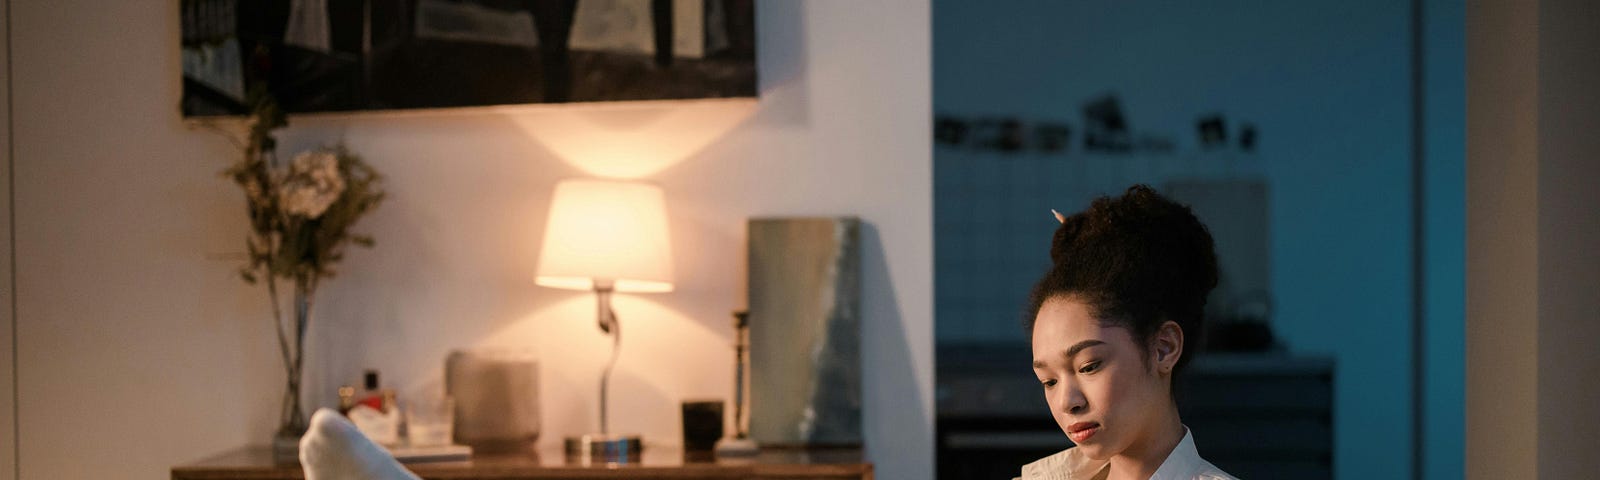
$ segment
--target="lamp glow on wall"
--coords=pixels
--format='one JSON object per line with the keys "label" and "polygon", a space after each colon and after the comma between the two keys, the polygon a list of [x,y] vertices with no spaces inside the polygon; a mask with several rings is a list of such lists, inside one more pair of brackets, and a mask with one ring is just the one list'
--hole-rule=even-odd
{"label": "lamp glow on wall", "polygon": [[601,331],[613,336],[613,351],[600,380],[600,433],[566,438],[566,447],[568,455],[602,456],[612,461],[636,460],[643,443],[637,435],[613,435],[607,425],[607,386],[620,346],[620,327],[611,306],[611,292],[670,292],[673,288],[673,268],[663,191],[657,186],[634,182],[583,179],[562,181],[555,188],[537,271],[536,284],[546,287],[595,291],[598,304],[598,323]]}

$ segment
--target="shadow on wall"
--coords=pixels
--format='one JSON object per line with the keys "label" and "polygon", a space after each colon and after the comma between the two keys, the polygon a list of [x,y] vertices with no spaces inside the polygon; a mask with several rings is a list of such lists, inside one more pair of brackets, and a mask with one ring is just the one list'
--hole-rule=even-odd
{"label": "shadow on wall", "polygon": [[[908,328],[898,305],[899,300],[886,258],[885,247],[877,227],[873,223],[864,221],[861,226],[863,303],[862,310],[863,416],[865,423],[863,430],[867,459],[879,464],[890,458],[926,458],[924,453],[932,450],[933,427],[929,422],[931,406],[921,403],[918,393],[932,388],[916,382],[922,376],[916,372]],[[888,431],[882,428],[873,428],[873,424],[884,425],[916,425],[917,432]],[[926,444],[910,444],[908,439],[928,439]],[[923,344],[930,348],[932,343],[929,337]],[[883,291],[873,291],[880,285]]]}

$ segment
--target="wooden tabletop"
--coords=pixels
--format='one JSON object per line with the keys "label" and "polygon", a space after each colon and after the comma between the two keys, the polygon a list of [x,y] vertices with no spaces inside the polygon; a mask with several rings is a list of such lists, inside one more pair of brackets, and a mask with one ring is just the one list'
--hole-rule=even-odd
{"label": "wooden tabletop", "polygon": [[[863,460],[860,449],[766,449],[752,457],[717,457],[709,455],[685,455],[681,450],[669,447],[646,446],[639,462],[623,464],[568,459],[559,449],[513,454],[475,455],[468,461],[408,463],[406,467],[424,479],[451,480],[571,479],[625,478],[634,479],[724,479],[769,478],[842,480],[847,479],[872,479],[873,466]],[[270,448],[263,446],[239,449],[190,464],[172,467],[172,480],[272,480],[305,478],[298,462],[274,462]]]}

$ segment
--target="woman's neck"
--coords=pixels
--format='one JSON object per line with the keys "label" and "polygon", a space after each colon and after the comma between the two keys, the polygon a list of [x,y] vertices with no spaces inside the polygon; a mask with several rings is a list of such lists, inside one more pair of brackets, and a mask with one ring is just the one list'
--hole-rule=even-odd
{"label": "woman's neck", "polygon": [[1184,437],[1186,430],[1182,424],[1175,405],[1170,405],[1156,415],[1144,438],[1134,443],[1121,453],[1111,458],[1108,480],[1122,480],[1126,479],[1147,480],[1157,471]]}

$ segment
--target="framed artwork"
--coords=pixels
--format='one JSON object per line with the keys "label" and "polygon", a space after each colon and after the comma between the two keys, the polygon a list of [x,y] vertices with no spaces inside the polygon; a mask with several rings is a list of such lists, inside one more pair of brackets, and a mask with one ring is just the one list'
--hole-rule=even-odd
{"label": "framed artwork", "polygon": [[754,218],[747,221],[750,390],[749,435],[762,446],[860,446],[862,442],[861,415],[860,219],[853,217],[825,217],[817,218]]}
{"label": "framed artwork", "polygon": [[450,108],[514,104],[680,99],[757,96],[753,0],[181,0],[182,112],[185,117],[241,115],[249,112],[253,96],[268,92],[289,113]]}

